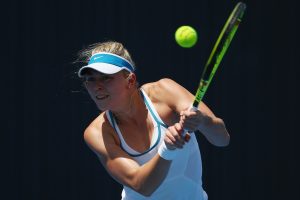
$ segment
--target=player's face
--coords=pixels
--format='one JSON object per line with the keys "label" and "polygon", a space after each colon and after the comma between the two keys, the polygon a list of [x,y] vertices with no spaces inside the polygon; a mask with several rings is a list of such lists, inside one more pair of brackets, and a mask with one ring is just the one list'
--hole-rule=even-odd
{"label": "player's face", "polygon": [[93,70],[89,70],[86,74],[83,79],[84,84],[92,99],[93,99],[97,106],[100,110],[104,110],[111,109],[119,105],[126,97],[127,87],[128,83],[124,74],[121,70],[120,72],[113,74],[104,74]]}

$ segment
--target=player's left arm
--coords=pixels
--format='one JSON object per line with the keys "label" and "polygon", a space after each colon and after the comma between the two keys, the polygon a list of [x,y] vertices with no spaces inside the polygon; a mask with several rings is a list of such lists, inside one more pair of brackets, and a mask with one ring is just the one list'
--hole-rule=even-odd
{"label": "player's left arm", "polygon": [[195,96],[183,87],[174,81],[170,79],[162,79],[157,82],[158,88],[160,94],[158,98],[163,102],[167,103],[170,108],[177,113],[180,114],[180,122],[186,130],[193,131],[199,130],[207,139],[210,143],[216,146],[226,146],[229,144],[230,138],[229,134],[222,119],[215,116],[215,115],[202,101],[199,105],[197,110],[193,111],[190,109]]}

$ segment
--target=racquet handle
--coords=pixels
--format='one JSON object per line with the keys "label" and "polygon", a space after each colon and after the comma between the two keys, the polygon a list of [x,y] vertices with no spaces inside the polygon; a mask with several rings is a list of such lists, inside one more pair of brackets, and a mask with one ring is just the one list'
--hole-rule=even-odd
{"label": "racquet handle", "polygon": [[[189,131],[185,129],[184,128],[184,132],[182,133],[182,137],[187,143],[189,141],[191,137]],[[190,111],[194,111],[198,110],[198,108],[193,106],[193,104],[189,109]]]}

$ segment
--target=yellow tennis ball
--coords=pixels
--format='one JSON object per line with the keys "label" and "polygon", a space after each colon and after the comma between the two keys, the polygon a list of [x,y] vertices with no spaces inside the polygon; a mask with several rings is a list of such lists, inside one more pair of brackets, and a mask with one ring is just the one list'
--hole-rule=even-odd
{"label": "yellow tennis ball", "polygon": [[175,39],[178,45],[179,45],[184,48],[188,48],[193,47],[196,43],[198,38],[196,30],[190,26],[182,26],[178,28],[175,33]]}

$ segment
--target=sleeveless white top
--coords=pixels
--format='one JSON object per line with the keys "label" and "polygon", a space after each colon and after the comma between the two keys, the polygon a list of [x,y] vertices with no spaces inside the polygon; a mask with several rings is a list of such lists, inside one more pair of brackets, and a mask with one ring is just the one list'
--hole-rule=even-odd
{"label": "sleeveless white top", "polygon": [[[150,197],[146,197],[138,193],[132,189],[126,186],[123,186],[122,196],[122,200],[207,200],[208,198],[202,187],[202,164],[200,150],[195,136],[192,132],[190,141],[184,145],[183,149],[177,149],[177,155],[172,161],[168,174],[159,187],[154,191]],[[164,137],[167,127],[163,122],[156,111],[151,101],[145,92],[141,89],[144,99],[144,101],[150,114],[154,126],[154,130],[150,147],[146,152],[137,152],[128,145],[127,145],[117,124],[111,112],[106,110],[106,115],[110,122],[110,123],[115,130],[121,142],[121,148],[137,162],[141,165],[146,163],[157,154],[158,148],[164,140]]]}

